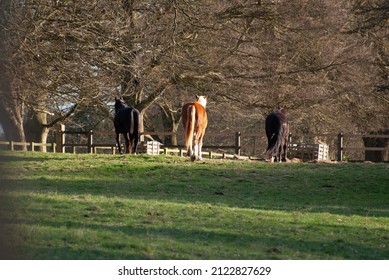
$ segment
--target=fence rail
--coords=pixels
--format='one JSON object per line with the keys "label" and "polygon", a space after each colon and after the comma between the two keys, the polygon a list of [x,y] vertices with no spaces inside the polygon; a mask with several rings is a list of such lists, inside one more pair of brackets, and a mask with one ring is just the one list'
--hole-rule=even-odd
{"label": "fence rail", "polygon": [[[115,139],[113,131],[68,131],[63,127],[56,133],[55,142],[51,143],[20,142],[12,141],[0,141],[0,146],[7,147],[11,150],[15,150],[17,147],[21,147],[25,150],[35,151],[37,147],[46,151],[48,149],[54,152],[66,153],[66,151],[76,153],[78,148],[86,149],[87,153],[96,153],[100,150],[109,150],[114,155],[116,151],[116,143],[94,143],[95,138],[101,136],[111,136]],[[372,152],[382,153],[384,162],[389,160],[389,135],[385,134],[345,134],[341,133],[335,134],[323,134],[290,134],[289,139],[291,143],[305,139],[319,138],[330,139],[334,143],[332,147],[335,157],[331,158],[340,161],[344,160],[344,153],[351,151]],[[206,137],[220,137],[228,144],[212,145],[204,145],[203,148],[207,151],[203,153],[211,157],[216,155],[224,158],[233,157],[242,157],[242,147],[248,148],[249,146],[243,143],[242,139],[253,138],[257,138],[262,139],[261,147],[264,152],[265,148],[264,142],[265,140],[263,133],[243,132],[230,132],[207,132]],[[386,144],[382,147],[371,147],[346,145],[344,140],[357,139],[362,139],[369,138],[382,139]],[[184,137],[184,133],[164,132],[143,132],[142,135],[150,137],[157,136]],[[166,145],[162,151],[166,153],[184,154],[184,145]],[[73,134],[83,135],[87,138],[85,143],[70,143],[66,141],[66,135],[75,135]],[[232,151],[232,155],[227,153]]]}
{"label": "fence rail", "polygon": [[20,146],[25,148],[26,150],[29,146],[30,148],[30,150],[33,151],[35,150],[35,147],[51,147],[52,150],[55,150],[56,144],[57,143],[46,143],[28,142],[9,141],[0,141],[0,146],[8,146],[11,151],[15,150],[15,146],[16,147]]}

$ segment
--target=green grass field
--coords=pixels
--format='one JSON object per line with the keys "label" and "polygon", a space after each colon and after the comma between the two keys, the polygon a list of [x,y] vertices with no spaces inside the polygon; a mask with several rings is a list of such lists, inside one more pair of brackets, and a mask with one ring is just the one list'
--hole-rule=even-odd
{"label": "green grass field", "polygon": [[13,250],[18,258],[31,259],[389,259],[389,164],[347,163],[293,163],[275,164],[252,161],[208,160],[192,163],[189,159],[169,156],[81,155],[30,152],[1,152],[2,211],[1,218],[9,225],[1,238],[7,241],[9,250]]}

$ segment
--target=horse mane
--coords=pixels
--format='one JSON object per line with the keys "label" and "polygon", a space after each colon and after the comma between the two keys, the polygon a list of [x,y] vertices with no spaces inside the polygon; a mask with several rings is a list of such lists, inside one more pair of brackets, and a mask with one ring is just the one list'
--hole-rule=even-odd
{"label": "horse mane", "polygon": [[115,109],[115,113],[117,113],[120,109],[128,107],[128,106],[125,102],[123,98],[120,97],[120,98],[115,97],[115,106],[114,104]]}

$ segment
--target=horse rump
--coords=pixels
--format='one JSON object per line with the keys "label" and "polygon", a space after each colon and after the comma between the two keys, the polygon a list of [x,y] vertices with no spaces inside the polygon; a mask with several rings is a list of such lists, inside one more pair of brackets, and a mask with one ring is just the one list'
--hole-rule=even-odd
{"label": "horse rump", "polygon": [[265,121],[265,126],[266,134],[268,141],[268,145],[265,153],[267,158],[273,162],[273,160],[281,162],[282,161],[286,161],[287,143],[288,141],[289,127],[286,116],[286,111],[283,109],[281,109],[268,115]]}

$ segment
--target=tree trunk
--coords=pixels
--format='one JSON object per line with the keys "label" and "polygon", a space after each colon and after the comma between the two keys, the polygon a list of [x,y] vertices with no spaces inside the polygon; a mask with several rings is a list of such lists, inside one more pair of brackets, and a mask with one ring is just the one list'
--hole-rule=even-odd
{"label": "tree trunk", "polygon": [[[25,125],[25,131],[28,141],[32,141],[34,142],[46,144],[49,131],[49,129],[47,126],[47,113],[43,112],[30,111],[28,115],[29,115],[29,117]],[[43,152],[47,152],[46,146],[40,146],[39,150]]]}
{"label": "tree trunk", "polygon": [[[5,137],[7,141],[14,141],[25,142],[26,138],[25,137],[23,126],[22,105],[18,106],[18,104],[6,102],[6,99],[0,96],[0,122],[3,128]],[[8,90],[0,93],[3,94],[9,94]],[[28,148],[22,145],[24,151]]]}
{"label": "tree trunk", "polygon": [[170,108],[171,107],[166,104],[160,104],[159,106],[162,112],[162,117],[164,129],[164,131],[168,131],[173,133],[173,135],[171,136],[166,136],[164,142],[164,144],[168,146],[168,145],[177,146],[178,144],[177,133],[180,121],[181,121],[181,114],[179,111],[175,111]]}
{"label": "tree trunk", "polygon": [[[23,126],[23,103],[18,101],[21,100],[13,93],[8,72],[4,61],[6,53],[1,53],[0,56],[0,117],[0,123],[3,128],[5,136],[8,141],[14,141],[25,142],[25,136]],[[0,48],[3,47],[0,41]],[[24,151],[27,148],[23,146]]]}

